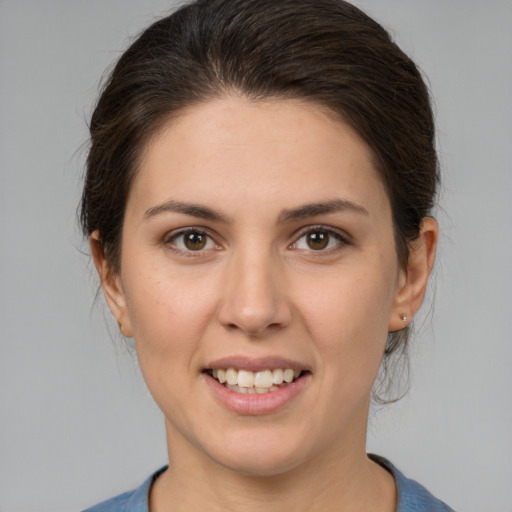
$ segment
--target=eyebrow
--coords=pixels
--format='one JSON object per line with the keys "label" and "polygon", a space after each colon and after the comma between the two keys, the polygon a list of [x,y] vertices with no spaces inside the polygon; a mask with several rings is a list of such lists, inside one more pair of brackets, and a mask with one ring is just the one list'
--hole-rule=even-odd
{"label": "eyebrow", "polygon": [[[278,224],[282,224],[288,222],[316,216],[320,215],[347,211],[369,216],[368,210],[362,206],[349,200],[339,199],[324,201],[305,204],[293,209],[287,209],[282,212],[278,219]],[[229,224],[229,219],[217,210],[198,204],[170,200],[150,208],[144,213],[144,221],[147,221],[154,217],[164,213],[171,212],[183,214],[207,220]]]}
{"label": "eyebrow", "polygon": [[320,215],[347,211],[364,215],[369,215],[368,210],[362,206],[349,200],[339,199],[328,200],[328,201],[309,203],[293,209],[284,210],[278,219],[278,223],[283,223],[315,216]]}
{"label": "eyebrow", "polygon": [[180,202],[179,201],[170,200],[150,208],[144,213],[144,220],[147,221],[154,217],[167,212],[179,213],[207,220],[225,223],[229,222],[227,218],[218,211],[208,207],[196,204]]}

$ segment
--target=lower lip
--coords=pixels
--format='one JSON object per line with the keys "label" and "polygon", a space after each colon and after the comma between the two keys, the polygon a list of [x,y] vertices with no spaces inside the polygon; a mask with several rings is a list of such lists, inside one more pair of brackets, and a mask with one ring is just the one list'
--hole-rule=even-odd
{"label": "lower lip", "polygon": [[229,390],[215,379],[206,373],[203,373],[203,377],[206,383],[212,391],[216,399],[226,408],[239,414],[248,415],[261,415],[275,412],[282,408],[298,395],[304,388],[309,380],[310,374],[306,373],[291,383],[282,387],[275,391],[259,394],[252,394],[238,393]]}

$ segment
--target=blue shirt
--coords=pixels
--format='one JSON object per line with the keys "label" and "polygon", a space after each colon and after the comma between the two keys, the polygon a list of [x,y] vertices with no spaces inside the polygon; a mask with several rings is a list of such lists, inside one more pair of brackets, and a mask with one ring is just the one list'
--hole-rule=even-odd
{"label": "blue shirt", "polygon": [[[451,508],[441,501],[437,499],[427,490],[417,482],[407,478],[387,460],[378,456],[370,455],[370,458],[388,470],[394,477],[397,488],[397,499],[398,503],[396,512],[455,512]],[[155,473],[144,482],[141,486],[134,490],[117,496],[84,511],[82,512],[149,512],[148,503],[149,492],[151,485],[159,474],[166,470],[166,466]]]}

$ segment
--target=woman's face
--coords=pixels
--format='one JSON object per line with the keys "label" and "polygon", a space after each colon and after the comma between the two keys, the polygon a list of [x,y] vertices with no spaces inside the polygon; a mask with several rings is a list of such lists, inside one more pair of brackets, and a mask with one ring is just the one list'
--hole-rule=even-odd
{"label": "woman's face", "polygon": [[[388,332],[404,326],[402,318],[407,277],[397,264],[390,203],[373,163],[370,150],[351,128],[314,106],[291,100],[255,102],[229,96],[188,109],[159,132],[148,147],[128,199],[123,230],[120,274],[104,283],[108,301],[125,334],[134,337],[140,365],[150,391],[166,417],[170,451],[246,473],[271,475],[348,453],[363,453],[370,393],[379,367]],[[291,373],[281,370],[296,370],[294,382],[278,384]],[[226,378],[233,383],[231,389],[218,381]]]}

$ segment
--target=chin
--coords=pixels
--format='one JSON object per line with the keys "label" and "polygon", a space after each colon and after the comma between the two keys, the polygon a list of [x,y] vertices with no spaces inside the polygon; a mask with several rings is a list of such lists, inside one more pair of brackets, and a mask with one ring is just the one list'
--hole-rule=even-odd
{"label": "chin", "polygon": [[244,457],[223,457],[223,460],[217,460],[216,462],[225,468],[235,473],[246,476],[266,478],[264,477],[274,477],[288,473],[300,466],[300,462],[295,455],[288,455],[276,456],[273,453],[270,457],[248,458],[246,454]]}
{"label": "chin", "polygon": [[[216,443],[209,455],[213,461],[227,469],[242,475],[261,477],[277,476],[291,471],[301,465],[307,450],[304,443],[296,442],[290,437],[289,433],[285,436],[274,431],[274,433],[249,433],[237,432],[223,443]],[[217,448],[223,446],[222,452]]]}

